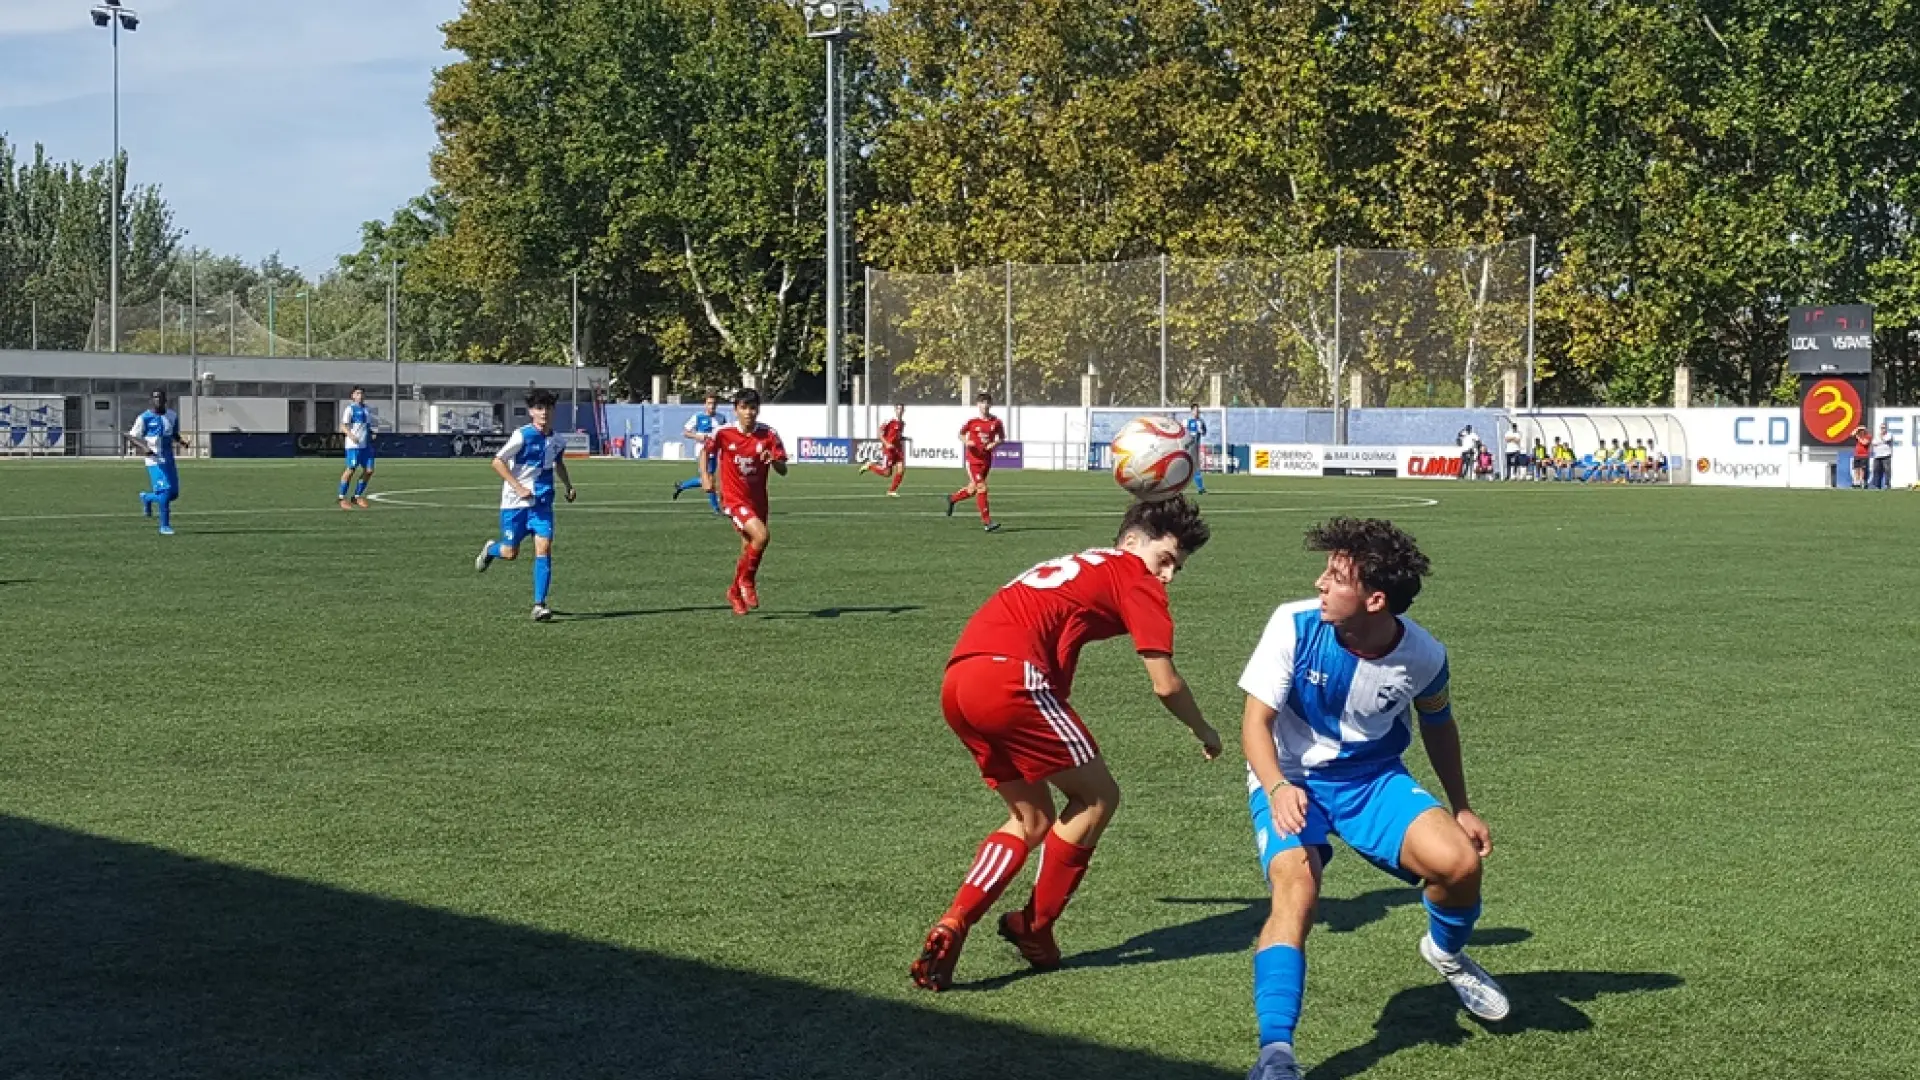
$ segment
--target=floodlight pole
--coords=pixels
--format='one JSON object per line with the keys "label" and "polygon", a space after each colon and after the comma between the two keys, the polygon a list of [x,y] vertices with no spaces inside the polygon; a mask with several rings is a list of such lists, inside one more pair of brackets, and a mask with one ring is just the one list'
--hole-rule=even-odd
{"label": "floodlight pole", "polygon": [[190,294],[189,345],[191,388],[193,396],[192,404],[195,454],[201,454],[200,423],[200,382],[198,366],[197,337],[198,307],[197,276],[198,262],[197,251],[190,260]]}
{"label": "floodlight pole", "polygon": [[113,154],[110,166],[111,188],[109,215],[110,247],[110,309],[109,316],[110,352],[117,353],[119,344],[118,322],[119,306],[119,236],[121,200],[119,109],[118,36],[123,26],[129,33],[138,29],[139,20],[137,12],[123,7],[120,0],[106,0],[90,10],[95,26],[110,29],[112,40],[112,70]]}
{"label": "floodlight pole", "polygon": [[805,0],[801,6],[807,36],[825,39],[826,45],[826,288],[826,316],[825,399],[828,437],[838,437],[838,418],[842,314],[842,271],[840,187],[842,107],[839,84],[842,42],[852,31],[852,20],[860,14],[859,0]]}

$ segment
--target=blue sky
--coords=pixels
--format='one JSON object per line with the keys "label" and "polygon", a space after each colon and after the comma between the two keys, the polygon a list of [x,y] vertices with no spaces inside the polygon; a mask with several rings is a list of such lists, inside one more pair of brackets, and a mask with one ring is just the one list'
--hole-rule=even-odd
{"label": "blue sky", "polygon": [[[436,140],[426,101],[434,69],[451,61],[438,27],[460,12],[459,0],[125,0],[142,15],[138,32],[120,35],[121,139],[130,159],[129,182],[161,186],[191,244],[255,260],[277,250],[285,261],[314,273],[331,267],[338,254],[358,249],[361,222],[383,217],[429,184],[428,155]],[[109,33],[91,25],[89,0],[0,0],[0,132],[24,151],[41,142],[56,159],[106,160],[112,149],[112,53]]]}

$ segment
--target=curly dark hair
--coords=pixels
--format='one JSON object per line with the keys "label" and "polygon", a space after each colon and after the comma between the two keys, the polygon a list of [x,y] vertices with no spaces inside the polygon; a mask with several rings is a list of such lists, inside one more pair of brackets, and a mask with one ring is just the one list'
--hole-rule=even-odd
{"label": "curly dark hair", "polygon": [[1405,613],[1419,593],[1423,577],[1431,571],[1430,561],[1417,547],[1414,538],[1385,520],[1337,517],[1310,528],[1306,531],[1305,545],[1308,550],[1344,555],[1350,559],[1363,589],[1384,593],[1391,612],[1396,615]]}
{"label": "curly dark hair", "polygon": [[1210,540],[1210,528],[1201,517],[1197,505],[1182,495],[1171,499],[1153,502],[1136,502],[1126,511],[1116,536],[1116,543],[1130,531],[1139,531],[1151,541],[1171,534],[1176,537],[1179,548],[1191,556]]}
{"label": "curly dark hair", "polygon": [[528,407],[536,407],[553,408],[557,402],[557,397],[552,391],[544,389],[533,389],[527,394],[525,399]]}

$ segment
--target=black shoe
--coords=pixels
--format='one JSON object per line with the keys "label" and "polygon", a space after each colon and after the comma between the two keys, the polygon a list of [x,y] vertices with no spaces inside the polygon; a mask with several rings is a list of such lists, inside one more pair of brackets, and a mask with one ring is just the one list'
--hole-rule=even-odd
{"label": "black shoe", "polygon": [[955,508],[958,504],[959,500],[949,498],[946,508],[946,516],[950,517],[953,515]]}
{"label": "black shoe", "polygon": [[985,523],[984,528],[984,532],[991,533],[999,530],[1001,526],[998,522],[990,522]]}
{"label": "black shoe", "polygon": [[672,492],[672,500],[678,501],[677,500],[685,489],[676,483]]}

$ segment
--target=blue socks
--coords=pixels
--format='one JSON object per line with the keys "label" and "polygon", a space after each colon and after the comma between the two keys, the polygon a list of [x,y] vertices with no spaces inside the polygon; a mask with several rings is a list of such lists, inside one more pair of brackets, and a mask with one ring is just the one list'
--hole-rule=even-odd
{"label": "blue socks", "polygon": [[163,496],[155,499],[159,507],[159,528],[164,529],[170,528],[170,511],[171,499]]}
{"label": "blue socks", "polygon": [[708,494],[711,509],[715,514],[719,514],[721,509],[717,491]]}
{"label": "blue socks", "polygon": [[357,497],[363,496],[368,485],[370,477],[363,473],[356,486],[354,494]]}
{"label": "blue socks", "polygon": [[702,485],[697,477],[680,482],[675,489],[682,492],[698,488]]}
{"label": "blue socks", "polygon": [[501,557],[500,545],[496,540],[489,543],[486,553],[488,558],[493,559]]}
{"label": "blue socks", "polygon": [[1429,935],[1440,950],[1449,955],[1458,954],[1467,947],[1473,928],[1481,912],[1481,905],[1476,903],[1470,907],[1458,908],[1441,907],[1423,896],[1423,904],[1429,916]]}
{"label": "blue socks", "polygon": [[1303,951],[1290,945],[1278,944],[1257,951],[1254,956],[1254,1002],[1259,1025],[1259,1038],[1262,1046],[1276,1042],[1292,1043],[1301,1008],[1305,981],[1306,967]]}
{"label": "blue socks", "polygon": [[534,604],[545,604],[551,580],[551,563],[550,556],[536,556],[534,560],[533,576]]}
{"label": "blue socks", "polygon": [[346,499],[349,486],[349,481],[343,479],[338,486],[338,497],[341,499]]}

